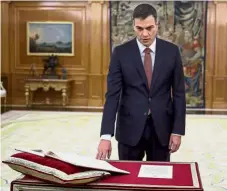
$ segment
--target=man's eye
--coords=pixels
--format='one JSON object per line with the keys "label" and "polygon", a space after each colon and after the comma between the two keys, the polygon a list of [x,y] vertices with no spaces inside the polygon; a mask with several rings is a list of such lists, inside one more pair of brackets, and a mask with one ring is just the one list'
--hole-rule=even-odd
{"label": "man's eye", "polygon": [[149,31],[151,31],[154,27],[155,26],[152,26],[145,28]]}
{"label": "man's eye", "polygon": [[142,29],[144,28],[138,27],[136,28],[140,31],[144,30]]}
{"label": "man's eye", "polygon": [[149,30],[147,31],[149,31],[153,28],[149,27],[145,29]]}

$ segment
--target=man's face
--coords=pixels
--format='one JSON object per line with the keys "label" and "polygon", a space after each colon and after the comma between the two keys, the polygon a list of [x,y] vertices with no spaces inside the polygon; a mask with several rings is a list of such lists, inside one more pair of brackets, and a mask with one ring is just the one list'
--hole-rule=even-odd
{"label": "man's face", "polygon": [[153,16],[148,16],[145,20],[138,18],[134,19],[134,30],[139,41],[145,46],[149,47],[151,45],[155,38],[158,30],[158,25]]}

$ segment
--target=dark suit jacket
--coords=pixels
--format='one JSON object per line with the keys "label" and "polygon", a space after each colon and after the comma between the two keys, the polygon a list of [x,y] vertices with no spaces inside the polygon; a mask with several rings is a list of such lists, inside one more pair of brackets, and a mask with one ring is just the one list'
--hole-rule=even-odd
{"label": "dark suit jacket", "polygon": [[115,120],[117,116],[116,127],[116,140],[124,144],[133,146],[138,143],[142,135],[145,125],[149,108],[150,108],[156,132],[162,145],[168,145],[171,132],[172,133],[184,135],[185,133],[185,117],[186,105],[185,96],[184,77],[181,58],[178,47],[172,43],[156,38],[156,44],[155,63],[152,78],[151,88],[149,89],[142,61],[136,39],[134,39],[115,48],[112,55],[109,70],[107,81],[107,86],[106,101],[104,107],[101,129],[101,135],[106,134],[114,135]]}

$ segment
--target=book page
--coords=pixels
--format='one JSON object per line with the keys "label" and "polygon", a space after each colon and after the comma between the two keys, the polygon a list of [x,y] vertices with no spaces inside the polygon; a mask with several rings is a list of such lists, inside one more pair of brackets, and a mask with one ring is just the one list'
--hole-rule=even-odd
{"label": "book page", "polygon": [[107,161],[95,159],[95,158],[85,156],[81,156],[75,153],[70,153],[52,152],[48,152],[46,155],[50,157],[56,158],[56,159],[64,161],[77,166],[86,167],[99,170],[103,170],[108,171],[121,173],[126,174],[130,174],[130,172],[117,168],[107,162]]}
{"label": "book page", "polygon": [[130,172],[117,168],[112,165],[106,161],[102,160],[98,160],[94,158],[91,157],[81,156],[75,153],[66,153],[49,151],[45,151],[40,149],[35,150],[23,149],[14,149],[18,151],[19,151],[37,155],[43,157],[47,156],[53,158],[78,166],[88,168],[105,171],[121,173],[126,174],[130,174]]}
{"label": "book page", "polygon": [[166,178],[170,179],[172,178],[173,170],[173,166],[159,165],[141,165],[140,171],[139,172],[138,177],[145,178]]}
{"label": "book page", "polygon": [[14,149],[17,151],[24,152],[36,155],[43,157],[45,157],[45,152],[42,150],[32,150],[21,148],[19,149]]}

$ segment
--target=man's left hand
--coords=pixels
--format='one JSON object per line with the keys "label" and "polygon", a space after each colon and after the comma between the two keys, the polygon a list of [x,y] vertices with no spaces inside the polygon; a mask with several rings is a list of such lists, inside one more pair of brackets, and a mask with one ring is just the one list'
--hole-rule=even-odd
{"label": "man's left hand", "polygon": [[170,153],[174,153],[175,152],[179,149],[181,142],[181,137],[182,136],[178,135],[171,134],[169,143],[169,147]]}

